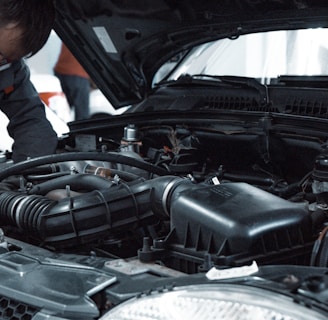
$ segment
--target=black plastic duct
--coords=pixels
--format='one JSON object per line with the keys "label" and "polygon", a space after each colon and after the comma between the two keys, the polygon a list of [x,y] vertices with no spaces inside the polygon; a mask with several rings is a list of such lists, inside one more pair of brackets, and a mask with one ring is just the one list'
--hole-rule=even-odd
{"label": "black plastic duct", "polygon": [[114,230],[124,230],[136,225],[142,226],[162,219],[168,219],[168,204],[171,193],[178,186],[190,186],[191,181],[173,176],[166,176],[153,179],[133,185],[122,184],[101,190],[95,190],[80,196],[66,198],[59,201],[55,201],[39,195],[25,195],[13,192],[4,192],[0,194],[0,218],[3,225],[14,225],[35,238],[46,243],[67,247],[96,240]]}

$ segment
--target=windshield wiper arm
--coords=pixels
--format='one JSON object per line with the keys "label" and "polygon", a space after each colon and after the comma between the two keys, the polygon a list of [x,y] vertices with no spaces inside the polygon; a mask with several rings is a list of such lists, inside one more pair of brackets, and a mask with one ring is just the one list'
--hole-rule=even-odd
{"label": "windshield wiper arm", "polygon": [[268,90],[267,86],[262,84],[254,78],[249,77],[233,76],[219,76],[215,75],[197,74],[193,75],[185,74],[180,76],[177,80],[168,80],[160,82],[160,84],[188,84],[195,83],[195,81],[208,79],[213,81],[213,80],[217,81],[222,84],[228,84],[233,86],[237,86],[236,85],[255,89],[260,95],[260,102],[261,106],[265,106],[269,104],[269,97]]}
{"label": "windshield wiper arm", "polygon": [[[252,88],[256,89],[259,92],[260,96],[260,101],[261,105],[267,105],[269,102],[269,97],[268,90],[267,86],[262,84],[257,80],[254,78],[249,77],[233,76],[205,76],[208,77],[212,77],[219,80],[223,83],[227,83],[228,84],[246,86],[244,87]],[[194,75],[197,76],[199,75]]]}

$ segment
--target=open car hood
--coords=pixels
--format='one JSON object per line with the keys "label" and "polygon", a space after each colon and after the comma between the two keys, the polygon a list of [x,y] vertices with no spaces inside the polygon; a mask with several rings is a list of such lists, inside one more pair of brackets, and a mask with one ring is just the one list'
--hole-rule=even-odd
{"label": "open car hood", "polygon": [[80,61],[95,82],[115,108],[139,102],[149,95],[154,74],[164,62],[178,53],[199,44],[213,40],[228,37],[233,38],[243,34],[263,31],[327,26],[328,5],[327,1],[309,0],[263,0],[255,1],[251,0],[207,1],[180,1],[169,0],[123,1],[101,0],[97,1],[79,0],[57,0],[57,16],[55,29],[58,34]]}

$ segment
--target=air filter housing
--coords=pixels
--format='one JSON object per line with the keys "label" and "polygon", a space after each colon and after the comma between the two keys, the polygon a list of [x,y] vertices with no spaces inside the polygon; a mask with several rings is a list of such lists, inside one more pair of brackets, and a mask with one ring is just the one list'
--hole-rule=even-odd
{"label": "air filter housing", "polygon": [[[197,264],[210,256],[213,263],[221,265],[241,265],[255,260],[261,264],[270,263],[273,259],[277,262],[286,263],[295,258],[307,259],[312,247],[312,237],[309,231],[311,222],[306,205],[293,203],[245,183],[228,183],[224,184],[186,190],[178,194],[172,199],[170,208],[171,218],[171,232],[161,245],[170,251],[177,258]],[[179,270],[179,266],[174,266]]]}

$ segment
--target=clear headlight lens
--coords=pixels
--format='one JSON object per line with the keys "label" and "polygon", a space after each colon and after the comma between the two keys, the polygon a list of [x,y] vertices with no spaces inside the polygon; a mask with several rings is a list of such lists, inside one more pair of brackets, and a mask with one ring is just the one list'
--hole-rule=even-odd
{"label": "clear headlight lens", "polygon": [[222,285],[214,284],[212,285],[205,285],[182,287],[169,292],[153,294],[132,299],[117,306],[101,318],[103,320],[176,320],[180,319],[197,320],[213,320],[217,319],[224,320],[308,320],[310,319],[323,320],[328,317],[301,305],[296,304],[288,297],[257,288],[234,285]]}

